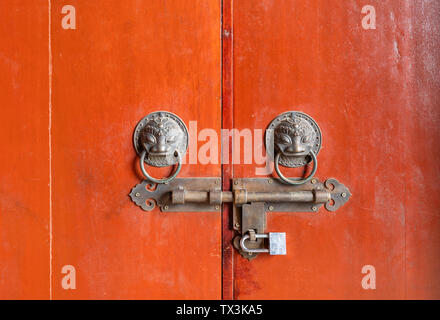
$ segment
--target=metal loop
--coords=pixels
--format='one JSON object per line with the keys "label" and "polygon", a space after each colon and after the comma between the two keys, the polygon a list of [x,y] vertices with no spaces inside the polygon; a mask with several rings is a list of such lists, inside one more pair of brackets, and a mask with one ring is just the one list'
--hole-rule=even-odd
{"label": "metal loop", "polygon": [[313,168],[311,173],[305,178],[304,179],[300,178],[290,178],[290,179],[284,176],[281,172],[279,168],[279,161],[281,153],[280,152],[276,154],[275,161],[275,169],[277,173],[281,180],[288,184],[293,185],[301,185],[306,183],[312,179],[315,174],[316,173],[318,164],[317,165],[317,160],[316,156],[312,150],[310,150],[309,154],[311,155],[313,163]]}
{"label": "metal loop", "polygon": [[[268,253],[270,252],[269,249],[250,249],[245,246],[244,242],[251,237],[247,234],[243,236],[240,241],[240,246],[243,252],[250,253]],[[264,238],[268,238],[269,236],[266,234],[255,234],[256,239]]]}
{"label": "metal loop", "polygon": [[168,178],[158,179],[151,177],[147,172],[144,166],[145,157],[147,152],[145,149],[141,154],[140,159],[140,167],[143,174],[149,181],[160,184],[165,184],[171,182],[179,173],[181,169],[181,158],[179,152],[176,150],[177,155],[178,159],[178,165],[174,173],[170,176]]}

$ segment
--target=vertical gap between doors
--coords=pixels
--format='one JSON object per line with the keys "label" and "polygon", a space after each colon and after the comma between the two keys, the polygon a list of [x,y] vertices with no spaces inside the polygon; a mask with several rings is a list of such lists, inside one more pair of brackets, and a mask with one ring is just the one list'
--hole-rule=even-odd
{"label": "vertical gap between doors", "polygon": [[[234,124],[233,121],[233,0],[221,0],[221,70],[222,74],[221,79],[222,94],[221,99],[221,129],[232,129]],[[223,204],[222,209],[222,300],[234,300],[234,255],[232,241],[234,233],[231,225],[232,221],[232,204]],[[232,153],[232,144],[228,143],[228,150],[224,150],[223,135],[221,135],[221,158],[222,180],[222,191],[230,190],[231,186],[231,180],[233,176],[233,166],[229,158]]]}

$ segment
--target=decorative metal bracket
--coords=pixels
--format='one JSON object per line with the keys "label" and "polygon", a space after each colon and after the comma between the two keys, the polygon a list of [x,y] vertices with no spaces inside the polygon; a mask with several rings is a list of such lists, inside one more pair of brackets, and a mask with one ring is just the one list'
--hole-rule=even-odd
{"label": "decorative metal bracket", "polygon": [[[221,202],[212,203],[208,197],[209,191],[215,193],[221,192],[221,178],[176,178],[172,181],[165,184],[160,184],[152,183],[146,180],[135,186],[129,195],[134,203],[146,211],[152,211],[157,205],[162,212],[212,212],[219,211]],[[200,196],[196,199],[183,199],[183,203],[176,198],[183,193],[190,197],[192,193]]]}
{"label": "decorative metal bracket", "polygon": [[[346,203],[351,196],[350,190],[335,179],[328,179],[324,183],[315,178],[305,184],[294,186],[284,184],[280,179],[254,178],[232,179],[233,191],[221,191],[221,178],[177,178],[166,184],[156,184],[144,181],[133,188],[130,194],[131,199],[145,211],[152,211],[157,205],[162,212],[219,212],[222,203],[233,203],[233,229],[239,234],[234,240],[234,245],[242,256],[250,260],[256,257],[258,253],[265,252],[273,254],[285,254],[285,234],[273,234],[265,235],[266,227],[266,212],[316,212],[323,206],[329,211],[334,212]],[[265,237],[270,241],[267,247],[264,242]],[[239,242],[245,237],[247,242]]]}
{"label": "decorative metal bracket", "polygon": [[[316,212],[323,204],[328,211],[335,211],[347,202],[351,195],[348,189],[335,179],[329,179],[323,183],[315,178],[303,185],[292,186],[282,183],[280,179],[251,178],[233,179],[233,191],[221,191],[221,178],[177,178],[166,184],[155,184],[145,180],[133,188],[130,194],[131,199],[145,211],[151,211],[158,205],[162,211],[175,212],[210,212],[219,210],[222,203],[232,202],[236,206],[258,202],[265,203],[265,211],[290,212]],[[234,225],[241,222],[234,217]]]}

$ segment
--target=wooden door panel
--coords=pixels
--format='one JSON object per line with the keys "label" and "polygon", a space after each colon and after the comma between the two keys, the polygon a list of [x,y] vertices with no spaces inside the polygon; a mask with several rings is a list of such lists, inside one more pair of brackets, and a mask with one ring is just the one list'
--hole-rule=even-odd
{"label": "wooden door panel", "polygon": [[[221,222],[219,213],[178,213],[144,212],[132,202],[128,195],[132,188],[143,179],[132,143],[133,130],[139,120],[151,112],[163,109],[177,114],[188,125],[190,121],[197,121],[198,128],[220,129],[221,121],[220,96],[220,2],[216,0],[208,1],[70,1],[77,11],[77,30],[63,30],[57,22],[52,25],[53,41],[53,151],[54,205],[53,209],[54,279],[54,299],[90,298],[173,299],[217,299],[221,297]],[[220,164],[202,166],[185,164],[178,177],[221,176]],[[60,269],[65,265],[74,265],[77,272],[77,290],[64,290],[59,284],[63,276]],[[56,2],[52,8],[53,21],[61,21],[61,2]],[[166,170],[151,170],[153,175],[166,174]]]}
{"label": "wooden door panel", "polygon": [[48,66],[49,59],[48,40],[48,5],[37,0],[0,1],[0,75],[0,89],[1,112],[0,121],[0,299],[48,299],[50,291],[50,260],[49,165],[49,105],[48,101],[49,93]]}
{"label": "wooden door panel", "polygon": [[[440,298],[440,285],[436,271],[440,265],[438,198],[431,197],[439,187],[440,168],[435,160],[439,150],[436,142],[440,136],[438,103],[439,99],[438,42],[433,43],[438,29],[438,4],[415,1],[368,1],[377,8],[377,30],[362,29],[362,5],[356,1],[234,1],[234,126],[239,129],[265,129],[271,120],[283,111],[296,110],[306,112],[317,121],[323,133],[323,147],[318,155],[319,165],[317,176],[321,179],[334,177],[349,187],[353,195],[350,201],[334,214],[322,210],[315,214],[293,213],[268,213],[268,231],[287,231],[287,256],[274,257],[261,255],[250,263],[235,253],[235,296],[240,299],[269,298],[293,299],[328,298],[368,299],[381,298]],[[377,276],[377,290],[364,290],[361,285],[364,265],[374,265]],[[255,164],[234,166],[234,177],[255,177]],[[299,174],[298,170],[281,169],[287,174]]]}
{"label": "wooden door panel", "polygon": [[406,168],[405,200],[404,205],[406,211],[405,228],[406,253],[406,282],[408,299],[440,299],[440,279],[437,273],[440,263],[440,200],[435,194],[439,191],[440,177],[440,167],[437,161],[440,156],[439,139],[440,125],[440,74],[439,70],[440,60],[440,43],[437,38],[440,31],[440,3],[434,1],[427,3],[420,1],[415,1],[408,4],[408,10],[412,15],[413,22],[410,26],[413,32],[412,36],[408,38],[408,52],[412,57],[407,66],[408,89],[407,118],[405,135],[406,151],[404,157]]}

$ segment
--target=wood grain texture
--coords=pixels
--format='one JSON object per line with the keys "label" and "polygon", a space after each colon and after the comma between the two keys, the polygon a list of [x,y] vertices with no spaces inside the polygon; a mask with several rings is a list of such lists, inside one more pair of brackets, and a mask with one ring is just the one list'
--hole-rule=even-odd
{"label": "wood grain texture", "polygon": [[[189,121],[197,121],[198,129],[209,128],[220,130],[221,120],[221,71],[220,2],[216,0],[206,1],[109,1],[70,1],[77,9],[77,30],[62,30],[58,24],[53,23],[53,141],[54,145],[53,166],[54,188],[54,299],[162,299],[219,299],[221,295],[221,213],[162,213],[157,210],[147,213],[132,203],[128,195],[132,187],[142,179],[132,141],[133,128],[141,118],[153,111],[166,110],[179,115],[188,127]],[[184,165],[178,177],[221,176],[220,164],[205,165]],[[77,290],[63,290],[59,284],[63,275],[59,271],[67,263],[77,268]],[[54,21],[61,21],[61,2],[56,2],[53,7]],[[153,175],[167,174],[166,170],[151,170]]]}
{"label": "wood grain texture", "polygon": [[[334,214],[321,210],[318,214],[268,213],[268,231],[287,231],[287,257],[260,256],[250,263],[236,255],[235,270],[236,298],[241,299],[369,299],[440,298],[440,284],[437,272],[440,266],[440,240],[439,199],[435,195],[440,186],[438,160],[440,131],[439,122],[439,50],[438,39],[439,5],[432,1],[369,1],[377,10],[377,30],[362,30],[361,2],[356,1],[238,1],[234,2],[234,120],[235,127],[264,129],[273,118],[284,111],[295,110],[306,112],[317,121],[323,131],[323,147],[319,155],[318,177],[322,179],[334,177],[349,187],[353,196],[347,205]],[[361,285],[363,265],[374,265],[377,273],[377,290],[364,290]],[[234,177],[247,177],[255,175],[255,165],[235,165]],[[298,174],[298,171],[284,169],[284,173]]]}
{"label": "wood grain texture", "polygon": [[[440,299],[440,219],[439,206],[440,171],[439,160],[440,116],[440,4],[435,1],[411,0],[382,1],[268,0],[151,0],[71,0],[77,11],[77,30],[61,29],[63,2],[32,0],[0,1],[0,148],[0,299],[139,299]],[[281,112],[299,109],[316,119],[324,135],[317,176],[322,179],[334,177],[349,187],[354,197],[334,214],[321,209],[318,214],[268,213],[268,231],[287,232],[287,257],[261,256],[249,263],[231,249],[230,206],[221,213],[145,213],[132,203],[127,193],[142,179],[132,141],[133,128],[142,117],[160,109],[178,114],[188,126],[190,121],[197,121],[198,129],[262,129]],[[179,177],[223,176],[223,190],[230,190],[230,178],[255,176],[255,165],[184,164]],[[374,5],[377,12],[377,30],[362,30],[362,5]],[[61,267],[72,264],[77,270],[77,290],[63,290]],[[362,266],[374,265],[377,273],[377,290],[362,290]],[[168,175],[170,168],[150,169],[154,176]],[[294,176],[302,170],[282,170]],[[49,14],[51,18],[51,43],[49,37]],[[49,65],[50,42],[53,65]]]}
{"label": "wood grain texture", "polygon": [[48,50],[48,6],[43,2],[36,0],[0,1],[0,83],[0,197],[0,299],[48,299],[50,278],[49,241],[49,151],[48,113],[49,109]]}

